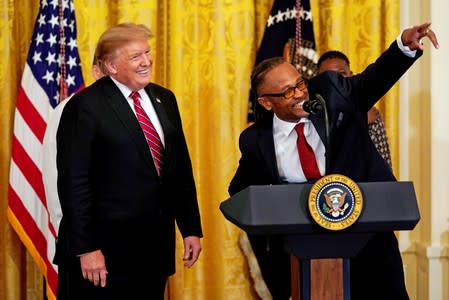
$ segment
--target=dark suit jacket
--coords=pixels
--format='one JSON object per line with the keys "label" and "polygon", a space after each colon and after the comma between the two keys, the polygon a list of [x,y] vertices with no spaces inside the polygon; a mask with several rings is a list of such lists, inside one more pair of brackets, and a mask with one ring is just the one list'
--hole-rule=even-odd
{"label": "dark suit jacket", "polygon": [[[367,125],[367,111],[390,89],[421,54],[419,51],[414,59],[402,54],[395,41],[378,59],[360,74],[346,78],[334,72],[326,72],[310,80],[308,88],[311,97],[318,93],[325,99],[329,118],[329,140],[326,136],[324,120],[323,116],[313,115],[309,117],[319,134],[326,148],[326,153],[329,156],[326,174],[336,173],[343,174],[358,182],[375,181],[391,181],[396,180],[389,167],[379,154],[369,137]],[[376,299],[407,299],[404,283],[400,254],[393,233],[377,234],[356,258],[351,260],[351,291],[353,299],[365,299],[369,283],[376,282],[376,290],[380,293]],[[229,186],[229,193],[233,195],[250,185],[282,184],[276,161],[273,133],[273,114],[269,114],[243,131],[239,140],[241,155],[238,168]],[[259,261],[264,278],[275,299],[286,299],[290,296],[288,277],[282,276],[290,271],[289,260],[282,248],[281,241],[276,237],[271,237],[265,241],[260,236],[249,236],[254,251]]]}
{"label": "dark suit jacket", "polygon": [[[127,272],[133,268],[144,269],[147,265],[150,269],[165,275],[173,274],[175,270],[175,220],[183,237],[190,236],[202,236],[199,212],[192,168],[175,97],[173,92],[151,82],[145,89],[152,102],[163,129],[165,138],[164,164],[159,178],[153,162],[150,151],[140,126],[132,110],[118,88],[109,77],[104,77],[75,95],[65,107],[60,123],[57,136],[58,191],[63,213],[55,260],[59,264],[80,254],[99,249],[103,251],[109,273],[112,269]],[[149,243],[151,247],[143,247]]]}

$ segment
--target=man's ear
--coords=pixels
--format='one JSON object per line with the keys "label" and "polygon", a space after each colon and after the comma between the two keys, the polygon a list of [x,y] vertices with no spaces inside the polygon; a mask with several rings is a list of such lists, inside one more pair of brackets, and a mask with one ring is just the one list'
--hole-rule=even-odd
{"label": "man's ear", "polygon": [[93,65],[92,68],[92,74],[95,80],[97,80],[102,77],[104,76],[104,75],[101,70],[101,68],[97,65]]}
{"label": "man's ear", "polygon": [[108,70],[108,74],[112,74],[113,75],[117,73],[117,70],[115,62],[114,64],[111,60],[108,60],[104,61],[104,67],[105,65],[107,72]]}
{"label": "man's ear", "polygon": [[268,100],[264,97],[258,97],[257,99],[258,103],[268,111],[270,111],[272,109],[272,105],[271,101]]}

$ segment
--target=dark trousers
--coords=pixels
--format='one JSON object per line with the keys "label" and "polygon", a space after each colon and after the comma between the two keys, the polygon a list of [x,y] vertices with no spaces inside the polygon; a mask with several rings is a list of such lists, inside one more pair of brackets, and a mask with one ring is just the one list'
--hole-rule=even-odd
{"label": "dark trousers", "polygon": [[167,276],[158,274],[153,274],[152,270],[144,270],[129,272],[118,272],[115,270],[108,270],[106,285],[105,287],[96,286],[91,282],[82,277],[79,260],[78,258],[69,263],[59,266],[58,271],[58,281],[57,300],[112,300],[135,299],[146,299],[163,300]]}
{"label": "dark trousers", "polygon": [[351,275],[351,300],[366,299],[399,300],[408,300],[409,298],[406,288],[402,260],[398,246],[397,240],[393,232],[384,232],[375,234],[355,258],[351,259],[350,269]]}
{"label": "dark trousers", "polygon": [[262,276],[274,300],[288,300],[291,295],[291,283],[290,260],[290,255],[285,251],[283,239],[281,236],[272,236],[268,237],[259,235],[248,235],[248,237],[262,273]]}

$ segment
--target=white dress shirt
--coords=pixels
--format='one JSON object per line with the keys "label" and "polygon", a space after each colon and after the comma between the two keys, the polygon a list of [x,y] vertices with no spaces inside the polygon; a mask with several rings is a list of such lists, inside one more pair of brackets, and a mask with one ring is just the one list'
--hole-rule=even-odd
{"label": "white dress shirt", "polygon": [[[283,181],[291,183],[299,183],[307,181],[302,169],[297,148],[297,134],[294,128],[297,123],[287,122],[280,119],[274,114],[273,125],[273,132],[276,157],[279,175]],[[298,123],[304,123],[304,134],[307,142],[311,147],[315,155],[320,173],[323,177],[325,173],[325,147],[316,129],[308,118],[301,118]]]}
{"label": "white dress shirt", "polygon": [[47,206],[50,216],[50,220],[57,234],[62,215],[57,188],[57,178],[58,176],[56,160],[57,152],[57,146],[56,139],[58,127],[63,110],[70,98],[69,97],[58,104],[54,110],[50,112],[50,113],[43,141],[43,156],[42,175]]}

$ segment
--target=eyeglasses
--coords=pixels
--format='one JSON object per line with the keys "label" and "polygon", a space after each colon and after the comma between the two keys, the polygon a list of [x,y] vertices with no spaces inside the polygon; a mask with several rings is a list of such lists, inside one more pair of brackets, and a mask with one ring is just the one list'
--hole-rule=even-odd
{"label": "eyeglasses", "polygon": [[294,96],[295,94],[295,90],[297,89],[302,92],[307,88],[307,84],[305,80],[300,80],[302,81],[297,82],[295,86],[289,87],[283,92],[279,93],[269,93],[263,94],[259,97],[269,96],[276,97],[283,97],[287,99],[288,99]]}

